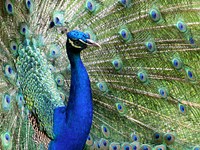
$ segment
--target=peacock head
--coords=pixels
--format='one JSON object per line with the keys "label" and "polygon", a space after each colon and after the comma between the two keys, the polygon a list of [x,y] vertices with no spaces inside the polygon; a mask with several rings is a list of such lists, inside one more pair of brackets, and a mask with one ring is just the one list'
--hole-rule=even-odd
{"label": "peacock head", "polygon": [[73,30],[67,33],[67,48],[71,49],[69,50],[75,52],[79,52],[86,48],[88,47],[86,46],[95,46],[100,47],[100,45],[94,41],[90,39],[90,37],[86,34],[85,33],[78,30]]}

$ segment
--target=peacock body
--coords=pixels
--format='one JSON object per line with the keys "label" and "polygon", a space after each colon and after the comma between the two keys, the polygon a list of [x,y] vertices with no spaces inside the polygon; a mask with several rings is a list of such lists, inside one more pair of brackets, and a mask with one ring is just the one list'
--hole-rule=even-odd
{"label": "peacock body", "polygon": [[[200,150],[200,95],[198,91],[200,87],[200,1],[196,0],[112,0],[108,1],[102,0],[64,0],[57,1],[23,0],[0,0],[0,64],[1,68],[0,75],[0,93],[1,97],[0,114],[0,150],[31,150],[56,149],[77,150],[81,149],[92,150],[104,149],[117,150]],[[100,44],[101,48],[88,46],[92,40]]]}

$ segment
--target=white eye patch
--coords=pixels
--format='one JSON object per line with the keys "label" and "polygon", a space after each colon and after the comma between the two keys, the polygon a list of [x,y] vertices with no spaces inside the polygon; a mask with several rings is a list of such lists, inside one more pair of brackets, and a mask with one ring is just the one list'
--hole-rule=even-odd
{"label": "white eye patch", "polygon": [[74,47],[77,48],[83,48],[80,46],[78,46],[74,44],[72,40],[69,39],[70,44]]}

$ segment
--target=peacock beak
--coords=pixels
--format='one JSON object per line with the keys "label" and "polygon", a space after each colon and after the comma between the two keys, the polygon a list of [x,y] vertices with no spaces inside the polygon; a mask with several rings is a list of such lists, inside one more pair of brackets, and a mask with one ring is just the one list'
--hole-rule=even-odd
{"label": "peacock beak", "polygon": [[101,48],[100,44],[99,44],[96,42],[90,39],[88,39],[86,40],[90,47],[91,46],[95,46]]}
{"label": "peacock beak", "polygon": [[89,46],[93,46],[100,47],[101,48],[100,44],[99,44],[96,42],[90,39],[86,39],[86,42],[82,41],[84,40],[79,39],[79,41]]}

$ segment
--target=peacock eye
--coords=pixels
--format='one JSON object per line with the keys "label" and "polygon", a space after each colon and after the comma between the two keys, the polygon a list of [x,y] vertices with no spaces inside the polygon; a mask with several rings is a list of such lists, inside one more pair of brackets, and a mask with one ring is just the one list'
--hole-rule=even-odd
{"label": "peacock eye", "polygon": [[141,145],[141,148],[139,149],[144,150],[151,150],[153,148],[151,146],[147,144],[145,144]]}
{"label": "peacock eye", "polygon": [[6,93],[7,94],[4,94],[2,98],[2,102],[3,110],[6,111],[10,110],[11,106],[11,96],[10,95]]}
{"label": "peacock eye", "polygon": [[23,95],[20,93],[19,92],[16,96],[17,103],[19,108],[23,108],[22,107],[24,100]]}
{"label": "peacock eye", "polygon": [[31,3],[30,0],[28,0],[27,3],[27,7],[30,8],[31,7]]}
{"label": "peacock eye", "polygon": [[8,0],[6,0],[5,5],[6,10],[9,15],[14,14],[14,9],[12,1]]}
{"label": "peacock eye", "polygon": [[110,136],[110,132],[108,128],[104,125],[102,125],[101,128],[103,135],[107,138],[111,137]]}
{"label": "peacock eye", "polygon": [[126,142],[122,144],[122,150],[131,150],[131,145],[128,143]]}
{"label": "peacock eye", "polygon": [[59,45],[53,44],[55,45],[51,45],[49,49],[48,56],[47,54],[48,58],[53,59],[58,58],[61,54],[61,49]]}
{"label": "peacock eye", "polygon": [[28,36],[29,32],[29,29],[27,24],[26,23],[22,23],[20,26],[20,34],[27,36]]}
{"label": "peacock eye", "polygon": [[132,140],[135,141],[139,141],[139,136],[136,134],[132,133],[131,136]]}
{"label": "peacock eye", "polygon": [[127,27],[123,26],[122,26],[119,32],[120,37],[122,38],[124,42],[130,42],[132,40],[132,36],[130,31],[129,31]]}
{"label": "peacock eye", "polygon": [[182,104],[179,103],[178,106],[179,107],[179,111],[180,113],[185,114],[186,112],[186,107]]}
{"label": "peacock eye", "polygon": [[137,72],[139,73],[137,74],[139,79],[142,83],[144,83],[148,81],[148,77],[146,73],[143,71],[139,71],[141,72]]}
{"label": "peacock eye", "polygon": [[59,26],[64,24],[64,15],[62,11],[55,11],[53,14],[53,22],[54,22],[56,26]]}
{"label": "peacock eye", "polygon": [[80,42],[78,41],[74,41],[75,46],[76,45],[80,45]]}
{"label": "peacock eye", "polygon": [[127,34],[126,30],[122,30],[121,32],[121,36],[125,39],[127,38]]}
{"label": "peacock eye", "polygon": [[93,4],[90,2],[87,3],[87,8],[90,10],[94,9],[93,8]]}
{"label": "peacock eye", "polygon": [[56,83],[59,87],[63,86],[65,81],[64,82],[64,78],[63,75],[59,74],[55,77],[55,81]]}
{"label": "peacock eye", "polygon": [[195,43],[195,41],[193,37],[192,36],[188,38],[189,43],[192,45],[196,44]]}
{"label": "peacock eye", "polygon": [[119,4],[120,2],[125,8],[129,8],[131,5],[131,0],[119,0]]}
{"label": "peacock eye", "polygon": [[183,32],[183,33],[187,31],[187,26],[184,22],[180,21],[178,21],[176,25],[177,29],[181,32]]}
{"label": "peacock eye", "polygon": [[16,42],[15,41],[11,41],[10,46],[10,50],[12,51],[16,51],[18,48],[18,46]]}
{"label": "peacock eye", "polygon": [[175,136],[174,135],[170,133],[166,133],[164,136],[164,140],[167,145],[169,145],[173,144],[175,140]]}
{"label": "peacock eye", "polygon": [[27,9],[30,13],[33,11],[33,4],[32,0],[26,0],[25,3],[25,5]]}
{"label": "peacock eye", "polygon": [[112,62],[112,64],[114,68],[116,71],[120,71],[122,69],[123,65],[122,61],[119,59],[114,59]]}
{"label": "peacock eye", "polygon": [[191,150],[200,150],[200,146],[196,146]]}
{"label": "peacock eye", "polygon": [[159,11],[159,10],[153,8],[153,9],[150,10],[149,15],[151,19],[155,22],[156,22],[160,21],[161,17],[161,15]]}
{"label": "peacock eye", "polygon": [[4,75],[9,78],[12,78],[12,80],[15,76],[15,74],[13,69],[10,65],[6,64],[8,65],[5,65],[4,70]]}
{"label": "peacock eye", "polygon": [[173,67],[179,70],[180,69],[183,67],[183,64],[181,60],[179,59],[181,58],[174,58],[173,57],[172,62]]}
{"label": "peacock eye", "polygon": [[153,148],[156,150],[166,150],[166,146],[164,144],[162,145],[158,145]]}
{"label": "peacock eye", "polygon": [[90,12],[94,12],[95,11],[97,7],[95,2],[93,0],[90,0],[86,1],[86,9],[90,11]]}
{"label": "peacock eye", "polygon": [[49,69],[52,73],[53,72],[55,71],[55,67],[53,65],[49,65]]}
{"label": "peacock eye", "polygon": [[101,92],[108,92],[108,87],[106,83],[104,82],[99,82],[98,81],[97,86]]}
{"label": "peacock eye", "polygon": [[189,68],[185,68],[186,76],[190,81],[195,81],[196,77],[195,79],[195,75],[193,71]]}
{"label": "peacock eye", "polygon": [[157,143],[162,143],[163,137],[163,135],[161,133],[157,132],[156,131],[153,135],[153,137],[152,137],[154,142]]}
{"label": "peacock eye", "polygon": [[163,87],[164,88],[159,88],[158,90],[159,94],[161,97],[162,98],[166,99],[168,97],[168,93],[167,89]]}
{"label": "peacock eye", "polygon": [[11,100],[9,96],[6,96],[5,98],[7,103],[9,104]]}
{"label": "peacock eye", "polygon": [[107,146],[107,142],[105,140],[103,143],[104,146]]}
{"label": "peacock eye", "polygon": [[121,0],[121,3],[125,5],[127,1],[125,0]]}
{"label": "peacock eye", "polygon": [[66,97],[64,93],[62,92],[60,92],[60,96],[61,100],[65,101]]}
{"label": "peacock eye", "polygon": [[106,148],[107,150],[109,143],[108,145],[108,140],[107,140],[103,138],[101,138],[100,142],[99,140],[100,148],[105,149]]}
{"label": "peacock eye", "polygon": [[151,52],[155,52],[157,50],[156,47],[156,43],[152,40],[145,42],[145,46],[148,51]]}
{"label": "peacock eye", "polygon": [[117,111],[118,111],[120,115],[124,115],[126,113],[126,109],[124,105],[125,104],[119,103],[114,104],[116,105]]}
{"label": "peacock eye", "polygon": [[140,143],[136,141],[131,143],[132,150],[139,150],[140,147]]}
{"label": "peacock eye", "polygon": [[94,142],[92,137],[89,133],[86,143],[88,146],[92,146]]}
{"label": "peacock eye", "polygon": [[101,147],[98,141],[97,146],[100,150]]}
{"label": "peacock eye", "polygon": [[10,134],[9,132],[4,132],[6,133],[1,134],[1,137],[2,141],[1,139],[3,146],[8,147],[9,147],[11,143],[11,139]]}
{"label": "peacock eye", "polygon": [[118,143],[112,142],[109,147],[110,149],[111,150],[120,150],[120,144]]}

